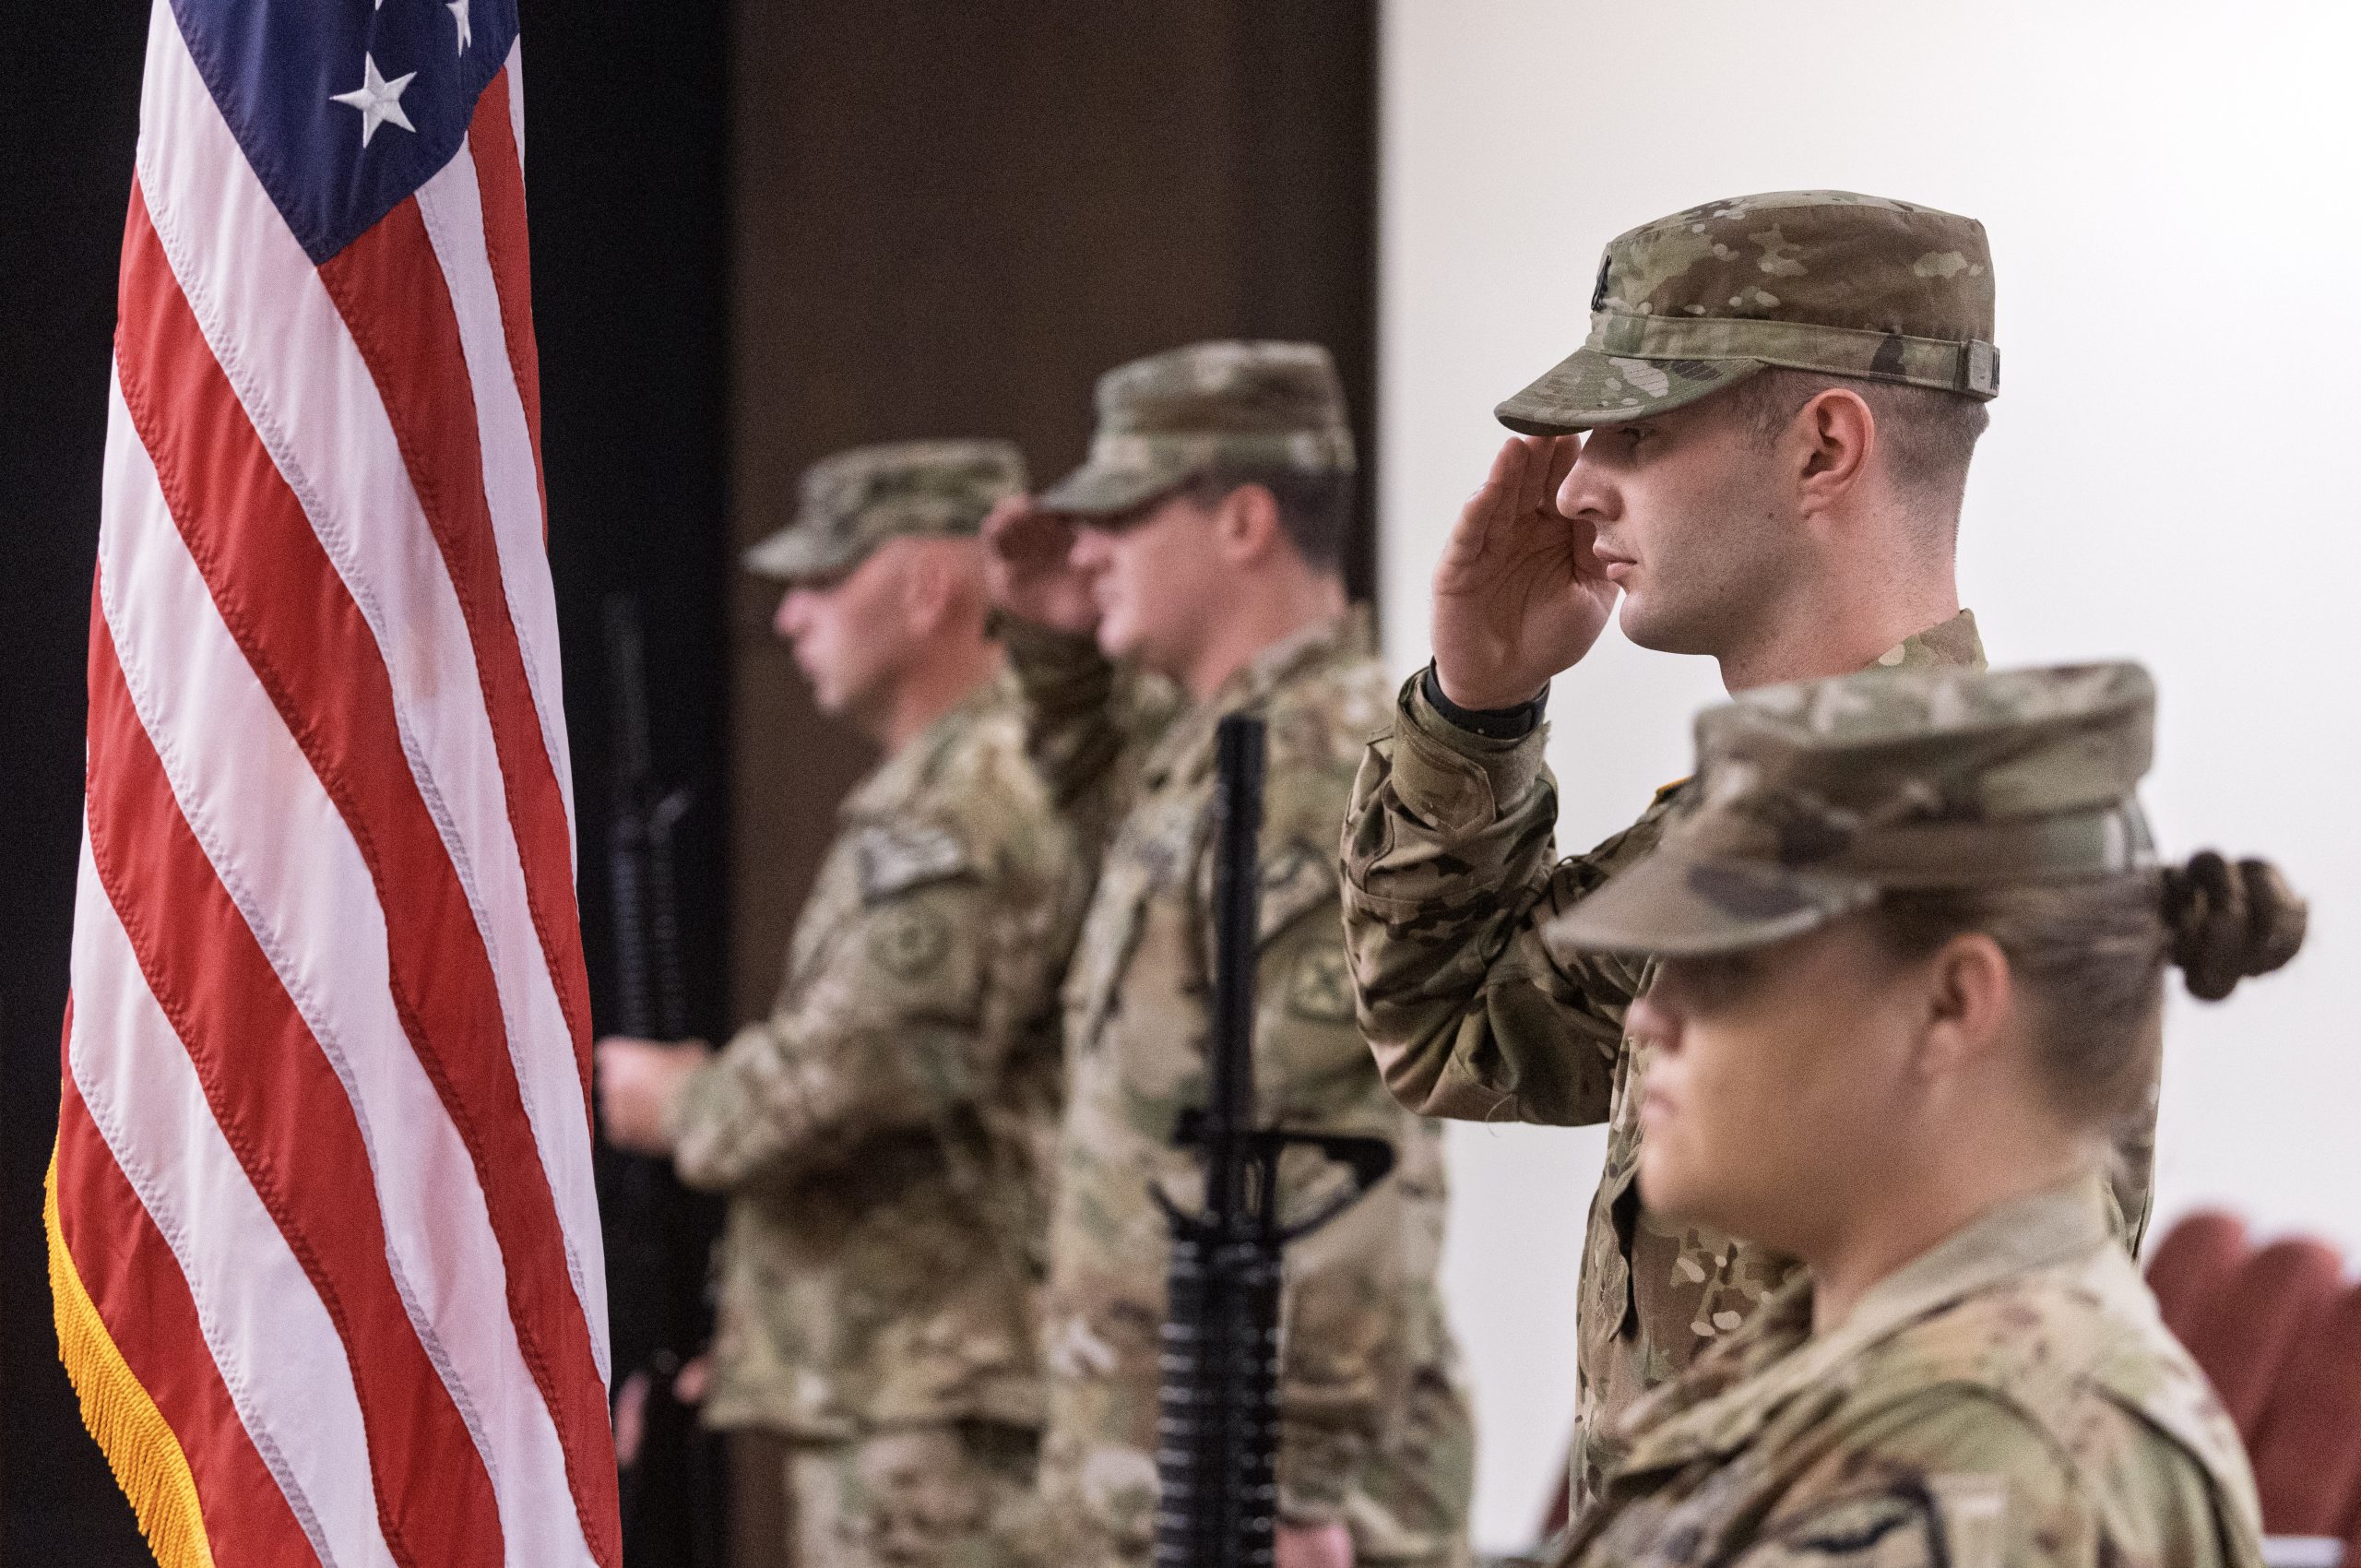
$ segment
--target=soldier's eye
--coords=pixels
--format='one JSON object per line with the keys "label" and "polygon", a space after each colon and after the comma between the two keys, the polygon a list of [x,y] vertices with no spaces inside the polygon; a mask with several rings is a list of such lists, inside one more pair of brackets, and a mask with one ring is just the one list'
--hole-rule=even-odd
{"label": "soldier's eye", "polygon": [[1680,998],[1691,1010],[1707,1011],[1742,1000],[1762,976],[1762,968],[1758,954],[1750,950],[1733,954],[1665,960],[1667,974],[1676,976]]}

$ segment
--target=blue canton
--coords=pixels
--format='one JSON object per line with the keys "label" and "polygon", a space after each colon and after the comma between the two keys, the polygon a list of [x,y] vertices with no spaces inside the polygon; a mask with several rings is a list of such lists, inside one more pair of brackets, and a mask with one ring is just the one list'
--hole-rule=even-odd
{"label": "blue canton", "polygon": [[515,0],[171,0],[196,65],[265,188],[314,263],[325,263],[420,187],[458,152],[481,91],[504,63],[519,28]]}

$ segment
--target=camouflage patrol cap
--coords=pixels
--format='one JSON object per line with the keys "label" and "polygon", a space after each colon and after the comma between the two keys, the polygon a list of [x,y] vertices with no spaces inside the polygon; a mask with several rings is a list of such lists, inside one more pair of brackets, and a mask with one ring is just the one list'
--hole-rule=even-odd
{"label": "camouflage patrol cap", "polygon": [[836,453],[811,465],[802,474],[799,512],[793,521],[748,550],[742,559],[748,572],[784,581],[832,577],[851,570],[882,542],[897,536],[973,536],[996,503],[1026,489],[1026,474],[1021,452],[1004,440],[913,440],[860,446]]}
{"label": "camouflage patrol cap", "polygon": [[1544,929],[1552,951],[1693,954],[1737,950],[1779,941],[1872,904],[1887,890],[2010,885],[2094,876],[2153,865],[2153,844],[2132,791],[2152,761],[2154,685],[2138,664],[2106,663],[1989,671],[1947,667],[1884,670],[1750,692],[1701,714],[1696,725],[1699,773],[1655,848]]}
{"label": "camouflage patrol cap", "polygon": [[1636,228],[1608,243],[1596,277],[1589,337],[1581,349],[1495,410],[1501,423],[1525,434],[1550,435],[1642,418],[1677,409],[1773,365],[1931,387],[1982,400],[1997,395],[1999,362],[1994,343],[1994,280],[1986,233],[1979,222],[1925,207],[1852,193],[1818,191],[1753,195],[1700,206]]}
{"label": "camouflage patrol cap", "polygon": [[1196,343],[1127,363],[1101,375],[1097,387],[1097,427],[1086,462],[1038,498],[1049,511],[1101,517],[1129,510],[1209,470],[1225,466],[1350,473],[1356,465],[1339,377],[1327,350],[1312,343],[1224,340]]}

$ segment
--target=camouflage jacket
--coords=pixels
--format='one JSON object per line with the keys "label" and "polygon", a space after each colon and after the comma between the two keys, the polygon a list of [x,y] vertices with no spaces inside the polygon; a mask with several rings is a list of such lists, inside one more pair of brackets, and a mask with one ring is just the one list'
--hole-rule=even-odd
{"label": "camouflage jacket", "polygon": [[1770,1568],[2259,1568],[2258,1503],[2238,1437],[2200,1372],[2165,1327],[2093,1184],[2082,1182],[2001,1205],[1869,1289],[1841,1325],[1814,1336],[1810,1279],[1797,1277],[1746,1324],[1627,1414],[1628,1452],[1557,1557],[1583,1568],[1662,1568],[1728,1562]]}
{"label": "camouflage jacket", "polygon": [[[1576,1324],[1580,1394],[1572,1479],[1576,1504],[1596,1489],[1613,1418],[1643,1391],[1674,1375],[1717,1336],[1732,1329],[1787,1276],[1786,1261],[1706,1229],[1661,1225],[1641,1208],[1636,1185],[1644,1050],[1625,1040],[1624,1011],[1650,980],[1651,966],[1639,959],[1562,950],[1546,935],[1551,920],[1653,847],[1681,789],[1663,789],[1634,825],[1581,857],[1555,858],[1556,782],[1543,759],[1544,731],[1512,742],[1479,738],[1443,720],[1425,700],[1415,679],[1404,687],[1393,732],[1371,744],[1355,785],[1344,836],[1346,930],[1361,1022],[1391,1089],[1406,1106],[1430,1116],[1609,1126],[1604,1174],[1588,1218]],[[1891,649],[1883,665],[1984,662],[1972,615],[1965,612]],[[2145,1220],[2149,1163],[2145,1130],[2125,1149],[2122,1205],[2131,1240]]]}
{"label": "camouflage jacket", "polygon": [[[1213,735],[1223,713],[1255,710],[1268,720],[1266,816],[1262,838],[1256,1087],[1264,1124],[1385,1135],[1397,1147],[1398,1170],[1339,1220],[1290,1248],[1283,1308],[1281,1513],[1298,1523],[1346,1518],[1364,1562],[1453,1562],[1463,1556],[1473,1441],[1436,1284],[1444,1198],[1440,1128],[1406,1111],[1385,1093],[1356,1026],[1337,912],[1337,872],[1330,847],[1360,747],[1384,720],[1386,690],[1361,613],[1272,647],[1212,698],[1169,725],[1130,771],[1137,790],[1120,814],[1067,982],[1068,1110],[1062,1132],[1045,1327],[1050,1395],[1042,1479],[1058,1562],[1145,1562],[1154,1505],[1158,1334],[1164,1312],[1169,1244],[1149,1182],[1193,1202],[1198,1158],[1172,1143],[1178,1113],[1203,1101],[1212,937],[1210,906]],[[1335,1175],[1311,1163],[1283,1167],[1284,1209],[1300,1213]],[[1113,753],[1076,739],[1092,725],[1042,714],[1062,755]]]}
{"label": "camouflage jacket", "polygon": [[777,1004],[689,1081],[675,1107],[676,1164],[685,1182],[732,1194],[718,1261],[718,1322],[707,1421],[810,1437],[848,1437],[889,1425],[969,1417],[1038,1425],[1041,1409],[1034,1325],[1044,1264],[1048,1182],[1061,1086],[1056,990],[1088,889],[1085,863],[1026,756],[1014,683],[994,681],[872,772],[840,807],[840,828],[794,932]]}

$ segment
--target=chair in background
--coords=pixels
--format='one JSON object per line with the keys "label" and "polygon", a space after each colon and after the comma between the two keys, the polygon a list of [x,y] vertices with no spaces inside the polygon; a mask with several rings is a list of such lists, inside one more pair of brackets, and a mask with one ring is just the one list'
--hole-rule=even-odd
{"label": "chair in background", "polygon": [[2206,1211],[2183,1219],[2153,1249],[2146,1274],[2165,1320],[2212,1381],[2248,1451],[2262,1506],[2268,1562],[2324,1562],[2329,1541],[2343,1541],[2346,1563],[2361,1564],[2361,1284],[2347,1283],[2339,1255],[2316,1240],[2288,1238],[2256,1249],[2237,1219]]}
{"label": "chair in background", "polygon": [[2297,1348],[2298,1339],[2343,1289],[2343,1264],[2335,1252],[2317,1241],[2286,1238],[2250,1253],[2219,1290],[2191,1313],[2183,1341],[2204,1370],[2252,1454],[2259,1437],[2264,1411]]}
{"label": "chair in background", "polygon": [[2299,1333],[2249,1442],[2266,1521],[2275,1533],[2343,1537],[2349,1562],[2361,1562],[2361,1284],[2354,1284],[2321,1303]]}
{"label": "chair in background", "polygon": [[2181,1219],[2160,1240],[2149,1246],[2145,1272],[2147,1282],[2157,1300],[2166,1326],[2186,1345],[2190,1343],[2196,1320],[2224,1290],[2252,1250],[2244,1222],[2221,1211],[2198,1211]]}

